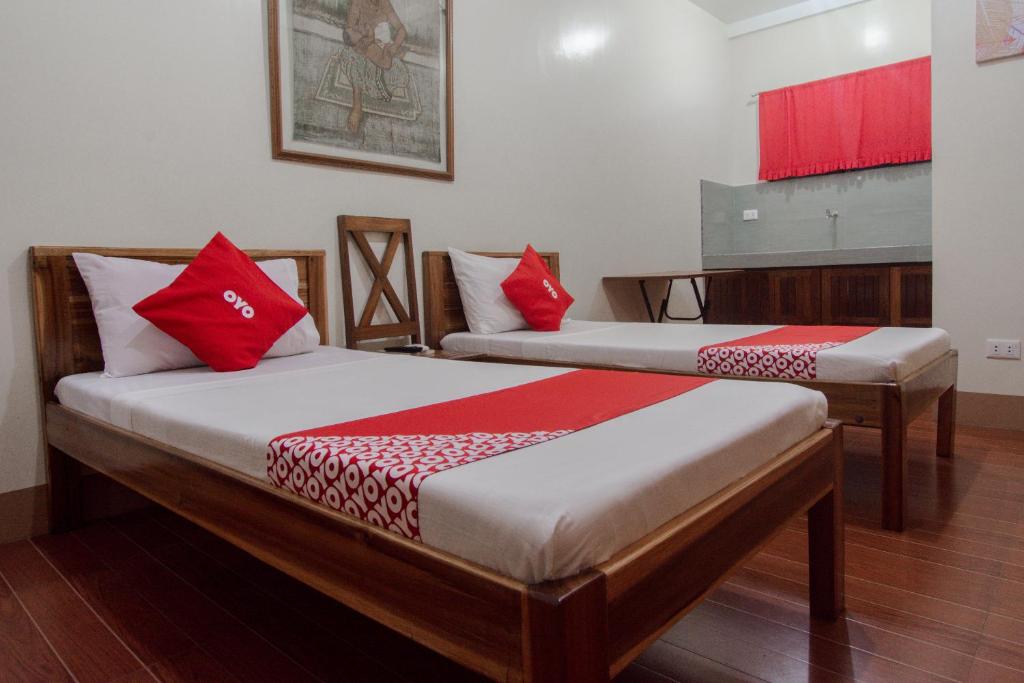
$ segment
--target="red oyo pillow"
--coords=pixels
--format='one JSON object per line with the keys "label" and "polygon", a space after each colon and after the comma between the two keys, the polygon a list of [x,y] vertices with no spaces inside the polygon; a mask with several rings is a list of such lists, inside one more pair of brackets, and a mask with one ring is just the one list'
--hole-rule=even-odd
{"label": "red oyo pillow", "polygon": [[539,331],[558,331],[566,310],[571,306],[574,300],[564,289],[532,246],[528,245],[516,269],[501,284],[502,289],[509,300],[516,306],[532,329]]}
{"label": "red oyo pillow", "polygon": [[243,252],[218,232],[189,265],[172,283],[136,304],[132,310],[190,349],[197,357],[217,372],[236,371],[254,367],[279,338],[306,315],[307,310],[278,286]]}

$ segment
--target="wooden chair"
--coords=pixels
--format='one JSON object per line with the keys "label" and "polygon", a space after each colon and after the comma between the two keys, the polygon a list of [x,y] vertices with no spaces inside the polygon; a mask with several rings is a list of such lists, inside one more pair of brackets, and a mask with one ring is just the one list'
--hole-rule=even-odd
{"label": "wooden chair", "polygon": [[[420,343],[421,338],[410,220],[351,216],[338,216],[338,225],[344,310],[346,348],[357,349],[360,342],[382,339],[409,336],[412,343]],[[375,278],[357,323],[355,317],[349,249],[350,240],[354,245]],[[404,248],[405,269],[408,309],[398,295],[389,275],[400,246]],[[368,232],[389,235],[382,258],[378,259],[367,238]],[[397,322],[374,324],[373,319],[384,296]]]}

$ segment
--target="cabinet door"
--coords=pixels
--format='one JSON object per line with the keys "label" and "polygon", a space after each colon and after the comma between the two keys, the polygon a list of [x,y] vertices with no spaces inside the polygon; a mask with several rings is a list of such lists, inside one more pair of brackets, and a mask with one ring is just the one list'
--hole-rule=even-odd
{"label": "cabinet door", "polygon": [[749,271],[745,278],[745,290],[746,302],[744,324],[770,324],[770,278],[769,271]]}
{"label": "cabinet door", "polygon": [[773,324],[800,325],[815,325],[821,323],[821,274],[818,268],[807,269],[773,270],[769,272],[769,310],[768,323]]}
{"label": "cabinet door", "polygon": [[712,324],[735,324],[742,315],[743,289],[743,275],[739,274],[713,276],[708,283],[706,294],[707,309],[704,323]]}
{"label": "cabinet door", "polygon": [[865,266],[861,267],[826,268],[822,270],[821,284],[822,300],[822,323],[828,325],[862,325],[885,326],[890,324],[890,268],[886,266]]}
{"label": "cabinet door", "polygon": [[764,324],[768,317],[768,274],[762,271],[749,271],[743,273],[715,276],[711,278],[707,296],[708,309],[705,322],[711,324]]}
{"label": "cabinet door", "polygon": [[924,265],[892,266],[890,277],[891,326],[928,327],[932,326],[932,267],[929,263]]}

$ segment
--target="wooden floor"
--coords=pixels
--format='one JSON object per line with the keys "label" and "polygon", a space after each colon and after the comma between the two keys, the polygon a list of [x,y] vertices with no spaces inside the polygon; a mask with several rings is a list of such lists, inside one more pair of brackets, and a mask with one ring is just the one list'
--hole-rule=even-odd
{"label": "wooden floor", "polygon": [[[1024,681],[1024,434],[963,427],[955,461],[936,461],[931,455],[934,426],[922,421],[911,428],[911,525],[902,536],[879,530],[879,466],[877,433],[848,430],[847,504],[848,616],[836,624],[812,623],[806,614],[805,525],[795,522],[699,608],[669,632],[618,679],[625,682],[706,681]],[[102,523],[69,535],[44,537],[0,547],[0,681],[379,681],[473,681],[473,675],[336,604],[168,513],[154,511]]]}

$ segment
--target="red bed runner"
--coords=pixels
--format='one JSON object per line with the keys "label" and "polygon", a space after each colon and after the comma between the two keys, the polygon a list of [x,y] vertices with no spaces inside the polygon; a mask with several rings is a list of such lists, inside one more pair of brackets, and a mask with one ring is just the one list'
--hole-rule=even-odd
{"label": "red bed runner", "polygon": [[268,474],[274,485],[419,541],[418,490],[426,478],[440,472],[522,448],[549,441],[686,393],[715,380],[704,378],[613,371],[579,370],[502,390],[345,423],[283,435],[272,440],[268,447]]}
{"label": "red bed runner", "polygon": [[771,331],[701,348],[698,354],[698,372],[705,374],[811,380],[816,379],[816,359],[818,352],[836,347],[864,336],[878,329],[873,327],[835,326],[786,326]]}

